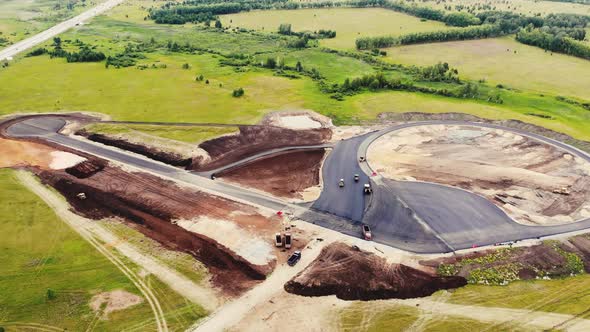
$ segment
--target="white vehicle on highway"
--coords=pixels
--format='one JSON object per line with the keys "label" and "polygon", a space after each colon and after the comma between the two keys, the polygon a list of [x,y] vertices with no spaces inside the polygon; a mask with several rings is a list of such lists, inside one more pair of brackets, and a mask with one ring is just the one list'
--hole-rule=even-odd
{"label": "white vehicle on highway", "polygon": [[344,179],[340,179],[338,184],[340,188],[344,187],[345,184]]}

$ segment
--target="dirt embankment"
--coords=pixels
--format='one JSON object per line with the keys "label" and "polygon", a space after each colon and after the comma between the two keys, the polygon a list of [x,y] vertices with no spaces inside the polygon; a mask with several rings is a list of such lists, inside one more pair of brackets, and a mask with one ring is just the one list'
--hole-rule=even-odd
{"label": "dirt embankment", "polygon": [[133,143],[123,139],[111,137],[101,134],[91,133],[85,130],[79,130],[75,134],[85,137],[89,140],[133,152],[170,165],[182,167],[187,167],[191,164],[192,158],[186,158],[179,154],[171,153],[158,150],[157,148],[135,143]]}
{"label": "dirt embankment", "polygon": [[342,243],[334,243],[324,248],[318,257],[303,271],[285,285],[285,290],[291,293],[307,296],[317,296],[336,295],[339,299],[350,300],[368,300],[398,298],[403,299],[428,296],[440,289],[448,289],[460,287],[466,284],[465,278],[458,276],[440,277],[400,264],[390,264],[385,259]]}
{"label": "dirt embankment", "polygon": [[546,241],[541,244],[527,247],[493,249],[438,259],[420,262],[423,266],[431,268],[442,276],[460,276],[466,278],[469,283],[480,284],[503,285],[516,280],[526,280],[540,278],[566,277],[584,272],[590,272],[590,235],[586,234],[570,238],[562,242],[558,241]]}
{"label": "dirt embankment", "polygon": [[216,176],[224,179],[244,186],[258,189],[280,197],[302,199],[303,197],[302,193],[308,188],[320,185],[320,171],[322,162],[326,152],[324,149],[315,150],[299,151],[280,154],[257,160],[248,164],[216,174]]}
{"label": "dirt embankment", "polygon": [[198,157],[193,159],[189,169],[197,171],[209,171],[232,163],[262,152],[278,148],[294,146],[306,146],[322,144],[330,140],[332,132],[329,128],[322,128],[306,130],[298,130],[269,126],[240,126],[238,134],[219,137],[202,143],[198,146],[208,153],[210,158]]}
{"label": "dirt embankment", "polygon": [[484,196],[506,211],[514,219],[524,224],[542,225],[573,222],[590,217],[590,164],[579,156],[571,154],[548,144],[509,131],[471,126],[447,125],[427,125],[395,131],[380,138],[372,144],[368,152],[369,163],[385,176],[397,180],[416,180],[434,182],[462,188]]}
{"label": "dirt embankment", "polygon": [[[128,173],[118,168],[106,166],[101,170],[83,163],[76,167],[63,171],[33,169],[43,182],[55,188],[65,197],[78,213],[94,219],[116,216],[129,220],[141,226],[140,231],[171,249],[184,251],[192,255],[207,266],[212,276],[212,283],[231,296],[240,294],[261,280],[272,270],[276,262],[272,261],[263,265],[254,265],[225,246],[207,236],[183,228],[175,224],[172,220],[183,219],[188,220],[203,216],[223,220],[232,221],[238,224],[253,224],[270,225],[268,233],[275,231],[279,224],[259,214],[256,209],[202,193],[180,188],[172,183],[148,174],[138,173]],[[70,175],[70,173],[80,175],[80,177]],[[79,193],[84,193],[84,197],[80,197]]]}

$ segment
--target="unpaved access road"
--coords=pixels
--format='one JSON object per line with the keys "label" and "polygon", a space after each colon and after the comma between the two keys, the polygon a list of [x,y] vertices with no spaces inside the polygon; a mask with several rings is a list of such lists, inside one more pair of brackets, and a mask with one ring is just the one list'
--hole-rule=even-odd
{"label": "unpaved access road", "polygon": [[75,17],[54,26],[40,33],[0,50],[0,61],[12,58],[18,54],[24,51],[42,43],[57,35],[66,31],[73,27],[82,23],[87,20],[104,12],[107,11],[125,1],[126,0],[108,0]]}

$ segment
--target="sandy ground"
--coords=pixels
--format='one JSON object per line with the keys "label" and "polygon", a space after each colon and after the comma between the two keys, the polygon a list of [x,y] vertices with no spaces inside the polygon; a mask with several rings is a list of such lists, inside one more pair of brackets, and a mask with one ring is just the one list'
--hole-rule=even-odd
{"label": "sandy ground", "polygon": [[233,250],[235,253],[253,264],[260,265],[265,265],[276,260],[275,254],[274,256],[272,243],[267,239],[263,239],[239,227],[230,221],[215,219],[205,216],[201,216],[192,220],[179,220],[175,222],[183,228],[192,232],[196,232],[209,237]]}
{"label": "sandy ground", "polygon": [[51,169],[56,170],[65,169],[76,165],[86,160],[86,158],[67,152],[60,151],[54,151],[50,153],[52,158],[53,158],[49,166]]}
{"label": "sandy ground", "polygon": [[292,129],[311,129],[323,127],[320,122],[314,120],[308,116],[302,115],[298,116],[284,116],[280,118],[280,122],[281,126]]}
{"label": "sandy ground", "polygon": [[134,306],[143,302],[142,298],[136,295],[123,290],[115,290],[113,291],[100,293],[92,297],[90,302],[90,306],[94,312],[101,313],[103,319],[107,319],[110,312],[121,310]]}
{"label": "sandy ground", "polygon": [[590,216],[590,164],[579,158],[549,145],[506,131],[468,126],[454,126],[435,125],[409,128],[391,133],[380,138],[370,146],[367,157],[372,167],[385,176],[397,180],[414,180],[434,182],[459,187],[484,196],[502,208],[517,221],[526,224],[543,225],[573,222]]}
{"label": "sandy ground", "polygon": [[24,141],[20,141],[0,138],[0,167],[34,166],[36,166],[47,169],[54,159],[51,154],[55,150],[47,146],[35,143]]}
{"label": "sandy ground", "polygon": [[268,124],[285,128],[298,130],[302,130],[322,128],[329,128],[334,127],[330,118],[310,110],[291,110],[289,111],[281,111],[268,113],[261,122],[261,124]]}

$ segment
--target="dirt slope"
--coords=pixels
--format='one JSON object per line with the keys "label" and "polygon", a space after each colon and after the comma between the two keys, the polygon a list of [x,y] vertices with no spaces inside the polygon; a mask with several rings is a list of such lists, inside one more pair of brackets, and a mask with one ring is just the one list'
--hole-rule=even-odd
{"label": "dirt slope", "polygon": [[255,161],[238,168],[231,169],[227,171],[217,174],[216,176],[224,179],[244,186],[258,189],[280,197],[303,199],[302,192],[311,187],[319,185],[321,164],[326,152],[322,150],[302,151],[292,152],[273,156]]}
{"label": "dirt slope", "polygon": [[323,249],[319,257],[315,260],[303,271],[285,285],[285,290],[291,293],[307,296],[315,296],[336,295],[339,299],[352,300],[367,300],[397,298],[402,299],[427,296],[441,289],[448,289],[460,287],[466,284],[465,278],[456,276],[450,277],[438,277],[416,269],[400,264],[390,264],[385,259],[342,243],[335,243]]}

